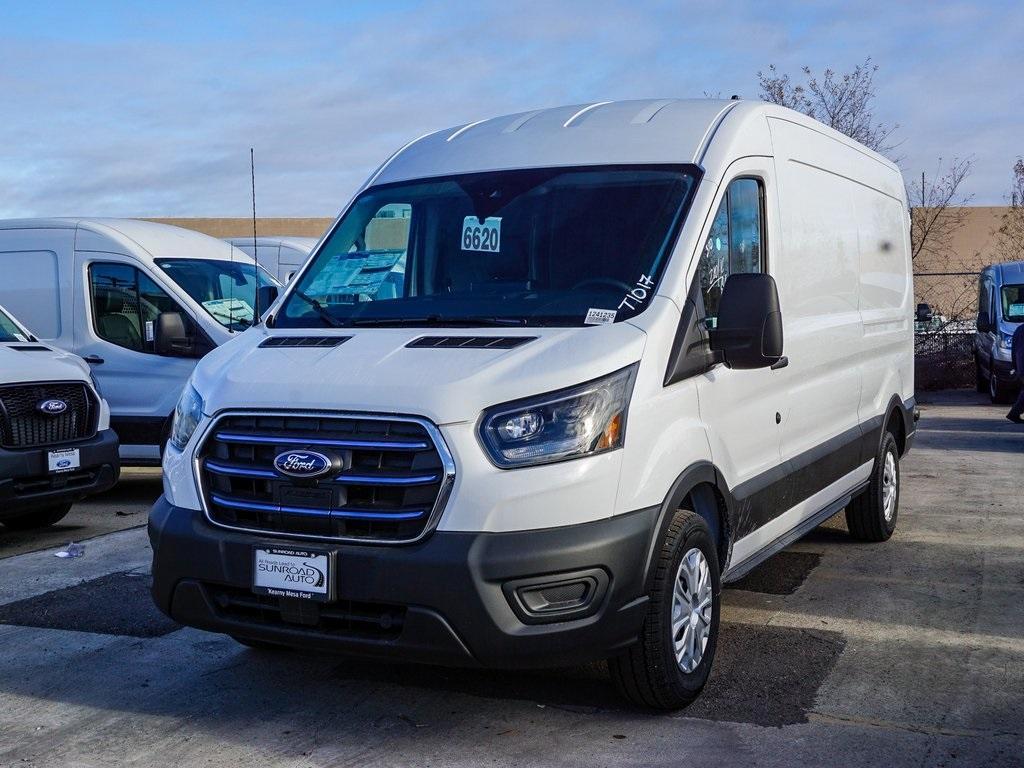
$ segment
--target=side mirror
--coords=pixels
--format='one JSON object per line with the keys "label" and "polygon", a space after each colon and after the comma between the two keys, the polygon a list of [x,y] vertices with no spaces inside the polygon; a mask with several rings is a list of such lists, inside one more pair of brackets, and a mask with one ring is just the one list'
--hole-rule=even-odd
{"label": "side mirror", "polygon": [[716,328],[709,332],[711,350],[729,367],[737,369],[754,369],[774,366],[783,359],[783,324],[776,284],[773,278],[766,274],[740,274],[728,276],[720,301]]}
{"label": "side mirror", "polygon": [[988,312],[979,312],[977,318],[976,326],[978,332],[986,333],[992,330],[992,326],[989,320]]}
{"label": "side mirror", "polygon": [[188,334],[183,316],[180,312],[162,312],[157,316],[154,331],[155,351],[162,356],[187,357],[200,357],[209,351],[207,344]]}
{"label": "side mirror", "polygon": [[279,294],[278,287],[273,285],[266,285],[258,287],[256,298],[261,315],[265,312],[277,298]]}
{"label": "side mirror", "polygon": [[923,323],[927,323],[931,321],[933,317],[933,312],[929,304],[925,303],[918,303],[916,311],[916,321]]}

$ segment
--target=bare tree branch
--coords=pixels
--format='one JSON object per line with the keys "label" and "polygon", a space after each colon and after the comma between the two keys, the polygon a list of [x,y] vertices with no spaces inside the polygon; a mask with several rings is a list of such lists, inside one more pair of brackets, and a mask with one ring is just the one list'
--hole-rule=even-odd
{"label": "bare tree branch", "polygon": [[1009,197],[1010,207],[1004,215],[1000,226],[997,232],[997,252],[1003,261],[1015,261],[1024,260],[1024,158],[1019,157],[1013,167],[1013,182]]}
{"label": "bare tree branch", "polygon": [[945,170],[940,157],[934,177],[929,181],[926,174],[922,172],[919,183],[908,184],[907,196],[910,207],[911,234],[911,252],[913,261],[923,255],[930,261],[944,259],[948,262],[952,254],[951,242],[953,235],[966,223],[967,211],[963,208],[971,202],[973,195],[962,194],[959,190],[973,168],[973,158],[954,158]]}
{"label": "bare tree branch", "polygon": [[826,69],[819,78],[809,67],[802,67],[803,84],[794,84],[789,75],[780,73],[774,65],[757,73],[760,91],[759,95],[762,100],[782,105],[803,113],[824,123],[876,151],[886,154],[896,147],[888,141],[898,126],[876,121],[872,103],[876,94],[873,80],[878,68],[869,57],[850,72],[837,75],[832,69]]}

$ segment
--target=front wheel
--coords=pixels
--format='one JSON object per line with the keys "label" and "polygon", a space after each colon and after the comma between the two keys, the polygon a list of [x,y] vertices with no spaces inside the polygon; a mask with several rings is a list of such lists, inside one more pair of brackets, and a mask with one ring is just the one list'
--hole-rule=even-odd
{"label": "front wheel", "polygon": [[18,531],[28,530],[50,526],[58,522],[68,514],[72,507],[71,502],[42,508],[1,522],[9,529]]}
{"label": "front wheel", "polygon": [[878,542],[888,540],[895,530],[899,508],[900,476],[898,447],[892,432],[886,432],[875,460],[868,488],[851,502],[846,509],[847,526],[852,537],[861,541]]}
{"label": "front wheel", "polygon": [[993,404],[1003,404],[1011,401],[1010,388],[1000,382],[993,371],[990,373],[989,382],[989,393],[990,399]]}
{"label": "front wheel", "polygon": [[720,578],[716,548],[707,525],[701,517],[688,509],[674,512],[660,550],[646,615],[639,640],[621,655],[609,660],[609,668],[613,682],[621,694],[638,706],[666,710],[680,709],[695,700],[707,682],[717,645],[720,607]]}

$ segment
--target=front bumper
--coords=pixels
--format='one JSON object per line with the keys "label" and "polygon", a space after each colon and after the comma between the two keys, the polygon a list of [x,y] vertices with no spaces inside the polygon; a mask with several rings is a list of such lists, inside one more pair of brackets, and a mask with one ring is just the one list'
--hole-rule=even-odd
{"label": "front bumper", "polygon": [[[115,431],[107,429],[86,440],[54,446],[20,449],[0,449],[0,519],[11,518],[35,509],[77,501],[86,496],[107,490],[117,482],[120,469],[118,454],[119,441]],[[50,450],[79,449],[80,468],[64,473],[52,473],[48,471],[48,454]]]}
{"label": "front bumper", "polygon": [[998,382],[1006,384],[1016,383],[1017,377],[1012,373],[1013,369],[1012,362],[993,358],[991,361],[991,374],[995,376]]}
{"label": "front bumper", "polygon": [[[213,527],[199,511],[175,508],[162,497],[151,511],[148,530],[153,550],[153,597],[158,607],[175,620],[191,626],[246,638],[309,648],[436,664],[505,668],[562,666],[612,656],[637,639],[646,609],[645,573],[659,509],[652,508],[589,523],[559,528],[510,533],[436,532],[416,544],[401,546],[309,543],[308,547],[335,553],[335,602],[320,607],[251,594],[253,545],[281,545],[283,540]],[[556,582],[569,573],[593,575],[598,586],[588,607],[564,619],[526,615],[515,589],[542,576]]]}

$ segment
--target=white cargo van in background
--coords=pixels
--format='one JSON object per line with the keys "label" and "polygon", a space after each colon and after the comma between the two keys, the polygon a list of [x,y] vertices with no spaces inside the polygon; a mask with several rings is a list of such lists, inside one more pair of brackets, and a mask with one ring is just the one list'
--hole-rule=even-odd
{"label": "white cargo van in background", "polygon": [[[506,668],[570,665],[604,657],[623,694],[647,707],[674,708],[692,701],[708,679],[719,630],[720,584],[741,575],[844,508],[852,538],[883,542],[897,527],[900,461],[915,434],[909,215],[897,166],[832,129],[793,111],[756,101],[668,100],[583,104],[494,118],[430,134],[397,151],[364,185],[261,324],[201,361],[181,396],[164,461],[164,494],[150,514],[155,603],[178,622],[232,635],[244,643],[324,649],[411,661]],[[400,245],[372,237],[381,218],[402,221]]]}
{"label": "white cargo van in background", "polygon": [[[116,219],[53,218],[0,221],[0,299],[37,337],[84,358],[90,365],[111,410],[111,424],[119,437],[124,463],[158,464],[174,405],[198,358],[252,324],[256,299],[256,270],[252,259],[221,240],[178,227],[136,220]],[[264,273],[260,277],[264,305],[276,294],[277,282]]]}
{"label": "white cargo van in background", "polygon": [[261,267],[277,277],[282,283],[286,283],[302,266],[318,241],[315,237],[261,236],[256,238],[250,237],[242,237],[226,238],[225,240],[257,261]]}

